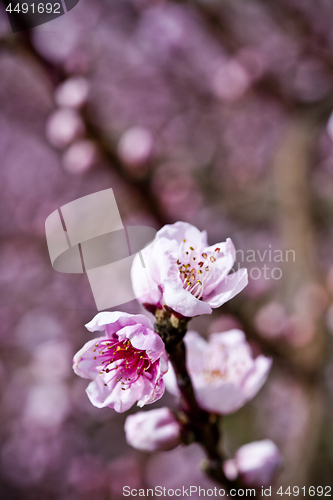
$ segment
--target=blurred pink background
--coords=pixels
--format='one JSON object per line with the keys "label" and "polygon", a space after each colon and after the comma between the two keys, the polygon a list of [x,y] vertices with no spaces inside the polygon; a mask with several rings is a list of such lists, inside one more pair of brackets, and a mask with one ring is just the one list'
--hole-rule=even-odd
{"label": "blurred pink background", "polygon": [[[75,376],[71,368],[73,355],[91,336],[83,326],[97,313],[86,275],[59,274],[52,269],[47,249],[44,223],[49,214],[64,204],[85,195],[113,187],[123,223],[157,228],[181,219],[207,231],[210,244],[230,237],[239,251],[239,263],[251,272],[249,285],[240,295],[209,316],[202,316],[191,323],[202,336],[241,325],[254,349],[273,356],[273,367],[267,383],[255,399],[238,412],[224,419],[224,446],[230,457],[241,444],[258,439],[273,439],[284,457],[284,466],[273,487],[331,485],[333,473],[333,367],[332,344],[333,322],[333,3],[310,0],[214,0],[187,2],[135,0],[81,0],[77,7],[63,17],[29,31],[12,34],[4,9],[0,9],[0,198],[1,243],[0,252],[0,377],[1,407],[0,498],[7,500],[120,500],[123,486],[139,487],[198,485],[209,487],[213,484],[197,470],[203,454],[197,445],[154,456],[135,451],[126,444],[123,427],[126,415],[92,407],[85,393],[87,382]],[[154,407],[174,404],[172,397],[166,394]],[[133,302],[123,307],[127,312],[139,312],[139,305]],[[286,259],[286,250],[293,250],[295,258]],[[281,249],[282,260],[273,259]],[[247,260],[249,249],[256,258]]]}

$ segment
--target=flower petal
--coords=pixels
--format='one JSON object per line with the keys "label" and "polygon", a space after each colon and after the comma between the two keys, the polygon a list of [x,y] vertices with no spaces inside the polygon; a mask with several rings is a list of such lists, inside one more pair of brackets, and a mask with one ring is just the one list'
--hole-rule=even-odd
{"label": "flower petal", "polygon": [[99,372],[99,367],[94,358],[96,355],[93,349],[96,349],[95,344],[104,337],[100,337],[91,340],[86,343],[75,355],[73,359],[73,369],[75,373],[79,376],[83,378],[90,379],[94,379]]}
{"label": "flower petal", "polygon": [[162,397],[165,391],[165,387],[164,384],[163,379],[158,380],[152,389],[149,394],[144,395],[137,403],[138,407],[142,407],[146,404],[150,404],[153,403]]}
{"label": "flower petal", "polygon": [[166,388],[169,393],[176,397],[179,397],[180,395],[179,389],[177,383],[176,376],[173,368],[170,362],[169,363],[169,367],[167,373],[164,375],[163,380]]}
{"label": "flower petal", "polygon": [[214,385],[212,384],[199,385],[198,380],[195,386],[195,392],[199,405],[205,410],[221,414],[229,414],[234,412],[241,408],[247,400],[243,390],[238,386],[231,383],[222,383]]}
{"label": "flower petal", "polygon": [[253,368],[246,378],[242,385],[244,390],[246,394],[247,400],[249,400],[254,397],[261,388],[267,379],[272,363],[272,359],[262,355],[260,355],[254,360],[254,364]]}
{"label": "flower petal", "polygon": [[[204,294],[204,301],[206,298],[212,292],[216,293],[216,290],[219,284],[223,282],[228,275],[234,264],[235,258],[235,248],[230,237],[225,242],[216,244],[216,245],[206,248],[205,247],[205,251],[208,255],[213,254],[213,256],[216,256],[216,261],[209,265],[210,271],[205,281]],[[218,254],[214,251],[216,247],[220,248],[220,252]]]}
{"label": "flower petal", "polygon": [[224,346],[235,346],[240,343],[244,344],[245,341],[246,343],[246,337],[243,331],[242,331],[238,329],[233,329],[228,331],[219,333],[212,333],[209,338],[212,343],[216,344],[220,344]]}
{"label": "flower petal", "polygon": [[104,378],[102,377],[97,377],[94,381],[89,384],[86,390],[88,396],[92,404],[98,408],[109,407],[120,413],[127,411],[142,395],[144,388],[144,383],[141,377],[132,385],[130,389],[122,390],[122,385],[114,380],[105,385]]}
{"label": "flower petal", "polygon": [[215,308],[219,307],[232,298],[245,288],[248,282],[248,278],[247,269],[243,268],[234,273],[228,275],[209,296],[205,298],[205,301],[210,307]]}
{"label": "flower petal", "polygon": [[206,231],[201,231],[194,226],[185,222],[179,221],[175,223],[170,225],[165,225],[162,229],[158,231],[158,236],[171,240],[176,240],[179,245],[185,238],[189,243],[202,248],[207,246],[207,235]]}
{"label": "flower petal", "polygon": [[140,325],[136,327],[127,327],[123,329],[126,331],[126,337],[130,340],[133,347],[140,350],[145,350],[150,358],[151,358],[153,363],[163,354],[165,350],[165,346],[163,341],[159,335],[154,332],[151,328],[145,328]]}
{"label": "flower petal", "polygon": [[193,375],[200,374],[204,367],[204,353],[207,348],[208,344],[201,335],[194,331],[188,331],[184,337],[184,341],[186,348],[187,353],[186,362],[188,371]]}
{"label": "flower petal", "polygon": [[98,331],[104,331],[104,329],[110,338],[121,329],[126,326],[141,324],[147,327],[152,329],[153,327],[150,320],[146,316],[142,315],[135,315],[123,312],[116,311],[114,312],[102,312],[97,314],[90,322],[85,325],[87,329],[91,332]]}
{"label": "flower petal", "polygon": [[206,303],[195,298],[190,292],[183,289],[179,283],[172,282],[168,280],[163,283],[164,290],[163,295],[165,304],[175,311],[181,314],[186,317],[191,317],[196,316],[202,314],[210,314],[212,311],[211,307]]}

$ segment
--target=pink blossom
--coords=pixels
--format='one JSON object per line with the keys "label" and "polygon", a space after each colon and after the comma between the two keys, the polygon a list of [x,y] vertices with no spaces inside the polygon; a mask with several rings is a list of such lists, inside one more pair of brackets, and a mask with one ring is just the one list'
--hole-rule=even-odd
{"label": "pink blossom", "polygon": [[227,477],[232,480],[239,476],[244,484],[244,485],[258,488],[262,486],[265,487],[270,485],[282,461],[280,453],[275,444],[270,440],[263,440],[261,441],[253,442],[240,447],[236,454],[234,459],[228,460],[223,464],[224,471]]}
{"label": "pink blossom", "polygon": [[167,357],[163,341],[153,330],[150,322],[144,315],[133,315],[121,312],[103,312],[98,314],[86,326],[89,331],[100,331],[104,332],[103,336],[90,340],[83,347],[74,357],[73,368],[76,374],[84,378],[93,379],[86,391],[90,400],[94,406],[101,408],[107,406],[118,412],[123,412],[127,410],[138,400],[138,406],[152,403],[160,398],[164,392],[164,384],[162,378],[168,368]]}
{"label": "pink blossom", "polygon": [[[266,380],[271,364],[271,359],[261,355],[254,359],[250,348],[242,331],[235,329],[227,332],[211,334],[207,343],[197,332],[188,332],[184,338],[187,350],[187,368],[191,377],[198,403],[204,409],[211,412],[222,414],[229,414],[238,410],[249,400],[254,397]],[[173,369],[170,364],[169,371],[164,378],[167,390],[177,397],[179,394]]]}
{"label": "pink blossom", "polygon": [[180,425],[170,409],[166,407],[156,409],[143,412],[143,411],[127,417],[124,425],[127,443],[139,450],[152,452],[159,451],[167,451],[176,447],[180,442]]}
{"label": "pink blossom", "polygon": [[240,292],[247,285],[247,269],[241,269],[230,275],[235,259],[235,247],[230,239],[212,246],[208,246],[206,231],[200,232],[196,227],[184,222],[178,222],[172,225],[166,225],[158,232],[154,241],[137,255],[133,262],[132,273],[133,290],[138,300],[146,306],[149,310],[166,305],[174,311],[188,317],[211,313],[213,308],[217,308]]}

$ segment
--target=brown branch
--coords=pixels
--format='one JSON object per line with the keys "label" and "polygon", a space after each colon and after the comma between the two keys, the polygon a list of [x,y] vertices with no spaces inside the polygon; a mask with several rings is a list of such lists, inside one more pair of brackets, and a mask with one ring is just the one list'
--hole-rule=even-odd
{"label": "brown branch", "polygon": [[203,469],[209,477],[230,490],[235,489],[243,488],[243,484],[238,479],[234,480],[229,480],[226,476],[223,470],[223,466],[224,458],[219,448],[219,444],[221,439],[221,432],[219,426],[219,419],[217,415],[208,412],[200,408],[196,399],[191,379],[186,366],[186,349],[182,338],[186,335],[187,324],[190,318],[179,318],[166,309],[158,310],[156,314],[155,330],[161,337],[164,342],[169,358],[174,370],[179,391],[181,395],[180,402],[180,407],[185,417],[184,421],[185,433],[191,433],[194,437],[194,441],[201,445],[207,456]]}

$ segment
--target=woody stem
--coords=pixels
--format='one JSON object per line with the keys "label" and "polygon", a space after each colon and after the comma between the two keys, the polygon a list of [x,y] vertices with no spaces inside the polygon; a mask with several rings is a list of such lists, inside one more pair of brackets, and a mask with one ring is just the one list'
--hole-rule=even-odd
{"label": "woody stem", "polygon": [[207,456],[207,459],[204,465],[204,470],[206,474],[220,484],[229,489],[242,487],[238,480],[232,481],[225,476],[222,465],[224,460],[219,448],[219,444],[221,437],[218,417],[200,408],[196,399],[191,379],[188,372],[186,364],[186,348],[183,339],[187,330],[187,324],[190,318],[178,318],[169,311],[164,309],[158,310],[156,314],[155,330],[161,337],[164,342],[168,356],[174,370],[180,395],[180,409],[185,416],[184,431],[194,436],[194,440],[202,446]]}

